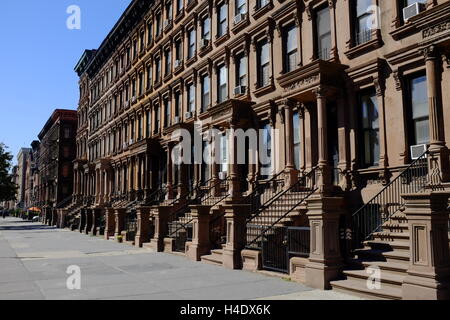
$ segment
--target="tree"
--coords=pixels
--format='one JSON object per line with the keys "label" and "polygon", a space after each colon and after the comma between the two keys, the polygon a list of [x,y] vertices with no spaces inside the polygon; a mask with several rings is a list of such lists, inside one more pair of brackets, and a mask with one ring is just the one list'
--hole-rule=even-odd
{"label": "tree", "polygon": [[11,163],[13,156],[8,152],[6,150],[7,147],[2,143],[0,143],[0,202],[14,200],[16,200],[16,194],[18,187],[13,181],[13,178],[10,172],[11,167]]}

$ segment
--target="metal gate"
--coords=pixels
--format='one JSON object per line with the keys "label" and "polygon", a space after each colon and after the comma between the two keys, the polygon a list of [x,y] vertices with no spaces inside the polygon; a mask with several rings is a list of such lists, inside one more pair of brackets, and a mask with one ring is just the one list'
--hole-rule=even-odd
{"label": "metal gate", "polygon": [[263,269],[285,273],[289,273],[289,262],[292,257],[308,257],[310,250],[310,227],[292,227],[276,226],[267,229],[263,232],[261,244],[262,262]]}
{"label": "metal gate", "polygon": [[186,250],[185,249],[186,242],[192,241],[192,227],[193,227],[192,223],[188,223],[186,224],[176,221],[168,224],[169,226],[169,233],[174,240],[173,251],[178,252],[182,252],[183,254]]}

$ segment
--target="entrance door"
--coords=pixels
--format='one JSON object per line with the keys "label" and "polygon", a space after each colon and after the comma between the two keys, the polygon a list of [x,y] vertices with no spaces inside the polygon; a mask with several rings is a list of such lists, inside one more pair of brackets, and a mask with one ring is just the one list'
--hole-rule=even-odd
{"label": "entrance door", "polygon": [[273,227],[266,231],[262,236],[262,258],[263,268],[269,270],[285,273],[289,273],[288,252],[288,246],[287,227]]}

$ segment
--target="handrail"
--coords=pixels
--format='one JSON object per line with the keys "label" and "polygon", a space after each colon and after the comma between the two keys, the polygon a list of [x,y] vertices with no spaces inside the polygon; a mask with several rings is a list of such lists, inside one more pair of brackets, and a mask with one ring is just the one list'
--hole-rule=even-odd
{"label": "handrail", "polygon": [[[427,180],[428,168],[426,161],[428,150],[415,160],[407,167],[394,179],[366,203],[352,214],[353,232],[352,240],[354,248],[360,245],[363,241],[368,239],[375,232],[387,221],[404,206],[403,200],[400,194],[419,192],[423,190],[427,185]],[[384,212],[381,214],[380,209]]]}
{"label": "handrail", "polygon": [[[292,206],[267,227],[264,230],[264,226],[262,226],[262,230],[257,237],[256,237],[246,245],[248,247],[257,242],[265,233],[271,229],[282,220],[313,194],[315,193],[318,188],[315,184],[315,174],[319,167],[315,167],[308,173],[304,176],[305,180],[300,179],[293,185],[289,188],[285,190],[273,200],[270,204],[272,204],[286,194],[297,190],[302,187],[306,189],[300,192],[304,193],[299,201],[295,201]],[[259,212],[259,214],[254,216],[247,220],[247,224],[250,224],[251,221],[260,216],[263,211],[271,205],[269,205],[264,207],[262,211]],[[309,182],[310,185],[308,185],[308,180]]]}
{"label": "handrail", "polygon": [[58,203],[55,207],[56,208],[61,208],[67,204],[72,200],[73,196],[71,195],[67,197]]}
{"label": "handrail", "polygon": [[[205,194],[202,194],[193,199],[185,205],[176,211],[172,216],[173,217],[177,218],[179,212],[184,211],[186,211],[189,207],[189,205],[199,201],[202,203],[206,200],[207,200],[214,197],[210,191],[220,185],[225,181],[225,182],[229,180],[229,178],[225,179],[227,180],[220,180],[212,186],[210,186],[207,190]],[[192,217],[188,222],[184,223],[178,222],[176,222],[182,226],[178,227],[175,231],[170,233],[169,237],[177,233],[180,229],[184,228],[191,223],[192,223],[193,219]],[[229,193],[226,192],[224,195],[220,196],[221,197],[212,204],[207,205],[213,207],[229,196]],[[204,195],[207,195],[207,197],[203,198]]]}

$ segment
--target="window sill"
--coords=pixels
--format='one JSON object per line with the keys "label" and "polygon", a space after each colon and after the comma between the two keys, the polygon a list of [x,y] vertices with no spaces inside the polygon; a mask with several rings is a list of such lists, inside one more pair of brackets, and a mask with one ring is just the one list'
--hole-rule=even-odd
{"label": "window sill", "polygon": [[233,25],[233,27],[231,29],[232,33],[236,34],[237,33],[239,32],[249,25],[250,25],[249,15],[247,14],[246,13],[246,18],[242,20],[238,23]]}
{"label": "window sill", "polygon": [[189,58],[186,62],[186,66],[190,66],[192,64],[197,61],[197,55],[196,57],[197,53],[195,51],[193,57]]}
{"label": "window sill", "polygon": [[258,85],[256,85],[256,89],[255,89],[254,93],[256,97],[259,97],[266,94],[271,92],[275,90],[275,87],[273,83],[273,82],[272,78],[269,84],[262,87],[258,87]]}
{"label": "window sill", "polygon": [[175,69],[173,73],[174,74],[176,75],[177,74],[181,72],[184,68],[184,63],[185,62],[181,61],[179,66],[175,68]]}
{"label": "window sill", "polygon": [[221,45],[223,42],[227,41],[230,37],[229,31],[227,29],[227,31],[224,35],[220,36],[221,37],[216,36],[216,40],[214,41],[214,45],[217,46]]}
{"label": "window sill", "polygon": [[212,50],[212,45],[210,44],[206,46],[200,48],[199,51],[198,55],[201,57],[202,57],[206,54]]}
{"label": "window sill", "polygon": [[163,82],[166,82],[171,79],[173,74],[172,73],[171,71],[170,73],[169,73],[163,78]]}
{"label": "window sill", "polygon": [[182,20],[185,15],[184,10],[184,8],[180,10],[177,14],[174,20],[174,23],[178,23],[181,19]]}
{"label": "window sill", "polygon": [[272,0],[270,0],[266,5],[260,8],[255,6],[253,10],[254,10],[254,13],[252,15],[255,20],[259,19],[262,16],[274,8],[274,6]]}
{"label": "window sill", "polygon": [[186,5],[186,9],[185,7],[186,12],[188,12],[192,10],[197,4],[197,0],[194,0],[192,1]]}
{"label": "window sill", "polygon": [[352,59],[359,56],[369,52],[377,49],[381,47],[383,43],[381,37],[380,30],[376,30],[372,35],[373,39],[361,44],[355,46],[350,49],[344,53],[347,57],[348,59]]}

